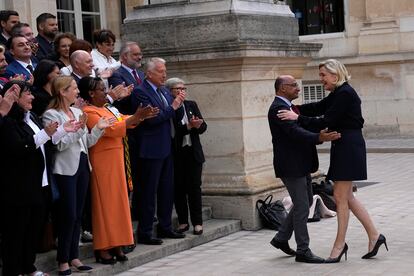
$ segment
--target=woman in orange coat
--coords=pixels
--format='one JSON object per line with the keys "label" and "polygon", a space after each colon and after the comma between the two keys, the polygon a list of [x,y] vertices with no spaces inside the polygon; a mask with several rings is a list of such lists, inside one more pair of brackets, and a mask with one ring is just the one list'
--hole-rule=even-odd
{"label": "woman in orange coat", "polygon": [[104,135],[100,139],[97,144],[90,148],[90,159],[92,167],[91,184],[92,212],[93,243],[97,261],[106,264],[112,264],[118,261],[125,261],[128,259],[121,249],[121,247],[133,244],[132,224],[131,220],[125,172],[123,139],[126,135],[126,129],[136,127],[139,123],[148,118],[156,116],[159,112],[157,108],[147,107],[139,107],[134,115],[128,116],[121,115],[116,108],[107,104],[104,82],[99,78],[85,77],[80,80],[79,84],[80,96],[88,103],[82,110],[88,115],[88,119],[87,123],[88,127],[93,127],[101,117],[111,118],[115,122],[112,127],[107,128]]}

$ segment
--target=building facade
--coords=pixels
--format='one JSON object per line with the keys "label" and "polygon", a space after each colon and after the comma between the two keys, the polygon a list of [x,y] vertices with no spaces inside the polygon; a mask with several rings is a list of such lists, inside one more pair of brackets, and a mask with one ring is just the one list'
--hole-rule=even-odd
{"label": "building facade", "polygon": [[363,104],[363,114],[366,121],[365,128],[365,135],[371,137],[398,136],[414,136],[414,62],[414,2],[407,0],[384,1],[380,0],[310,0],[306,1],[296,0],[287,0],[288,3],[298,19],[301,33],[300,40],[304,42],[314,42],[324,44],[318,57],[308,64],[303,77],[303,91],[302,98],[304,102],[314,100],[324,96],[323,88],[319,85],[317,68],[319,61],[329,58],[336,58],[345,63],[352,77],[351,83],[361,97]]}

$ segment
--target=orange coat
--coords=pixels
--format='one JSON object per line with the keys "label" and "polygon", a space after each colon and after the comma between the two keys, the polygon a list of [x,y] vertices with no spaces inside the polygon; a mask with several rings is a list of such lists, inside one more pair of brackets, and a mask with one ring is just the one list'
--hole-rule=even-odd
{"label": "orange coat", "polygon": [[[116,122],[113,126],[106,129],[103,135],[93,147],[89,149],[90,161],[92,166],[91,181],[92,226],[93,232],[93,242],[94,250],[103,250],[118,246],[123,246],[133,244],[133,234],[125,173],[124,158],[123,138],[126,134],[126,125],[125,120],[128,116],[122,116],[123,120]],[[83,110],[88,116],[87,125],[90,130],[96,124],[100,117],[106,116],[107,118],[116,117],[104,107],[86,106]]]}

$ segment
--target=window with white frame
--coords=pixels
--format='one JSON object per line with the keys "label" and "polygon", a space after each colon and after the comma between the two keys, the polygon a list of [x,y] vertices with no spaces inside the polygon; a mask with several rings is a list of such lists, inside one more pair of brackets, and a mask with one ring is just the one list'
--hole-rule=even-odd
{"label": "window with white frame", "polygon": [[304,83],[302,86],[302,91],[303,103],[307,103],[319,101],[325,97],[325,91],[323,85],[318,83]]}
{"label": "window with white frame", "polygon": [[299,26],[299,35],[305,35],[340,32],[343,32],[345,28],[344,21],[344,0],[286,0],[295,16],[298,20]]}
{"label": "window with white frame", "polygon": [[92,35],[94,30],[104,28],[106,24],[104,10],[104,0],[56,0],[57,6],[57,13],[59,28],[60,32],[70,32],[76,35],[77,38],[84,39],[92,43]]}

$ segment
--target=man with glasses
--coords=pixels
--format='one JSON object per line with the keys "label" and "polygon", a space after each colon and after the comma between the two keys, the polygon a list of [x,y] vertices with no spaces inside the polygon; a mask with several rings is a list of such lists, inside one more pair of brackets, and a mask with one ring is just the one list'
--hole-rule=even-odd
{"label": "man with glasses", "polygon": [[[325,260],[313,254],[309,247],[309,236],[307,226],[307,221],[309,213],[309,208],[313,202],[313,197],[310,174],[318,169],[318,158],[316,148],[316,144],[326,141],[331,141],[340,138],[340,134],[336,132],[328,132],[324,130],[319,133],[315,133],[305,129],[303,125],[299,125],[297,121],[289,120],[283,120],[278,117],[279,110],[291,110],[295,112],[295,107],[291,102],[299,96],[300,88],[294,77],[287,75],[282,75],[276,79],[275,84],[276,96],[268,112],[268,120],[272,136],[273,150],[274,157],[273,162],[274,169],[276,176],[280,178],[287,189],[292,200],[294,206],[289,213],[288,217],[280,227],[278,232],[270,243],[276,248],[291,256],[296,256],[295,260],[298,262],[315,263],[323,263]],[[290,248],[288,242],[294,232],[297,245],[296,252]]]}

